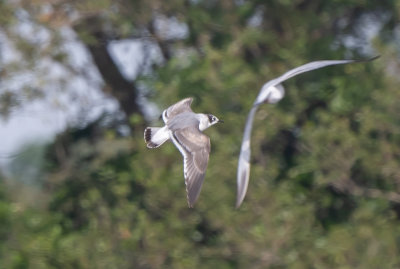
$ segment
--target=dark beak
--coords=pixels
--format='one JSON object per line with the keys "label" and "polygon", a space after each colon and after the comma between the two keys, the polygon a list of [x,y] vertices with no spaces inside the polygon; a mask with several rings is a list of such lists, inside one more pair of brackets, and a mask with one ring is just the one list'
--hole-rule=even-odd
{"label": "dark beak", "polygon": [[224,123],[224,121],[222,120],[218,120],[219,123]]}

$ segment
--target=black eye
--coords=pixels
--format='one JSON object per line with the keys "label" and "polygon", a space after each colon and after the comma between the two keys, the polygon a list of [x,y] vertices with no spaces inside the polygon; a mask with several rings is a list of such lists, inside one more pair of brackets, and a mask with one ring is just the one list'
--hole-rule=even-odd
{"label": "black eye", "polygon": [[214,122],[215,121],[215,117],[213,115],[209,114],[208,113],[208,117],[210,122]]}

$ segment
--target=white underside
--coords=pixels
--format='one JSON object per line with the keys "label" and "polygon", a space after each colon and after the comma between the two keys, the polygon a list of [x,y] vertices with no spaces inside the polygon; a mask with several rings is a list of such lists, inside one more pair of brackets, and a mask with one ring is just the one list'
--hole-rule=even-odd
{"label": "white underside", "polygon": [[269,88],[262,88],[258,97],[257,98],[257,103],[267,102],[273,104],[277,103],[278,102],[284,97],[285,93],[283,86],[280,84],[277,85],[268,87]]}
{"label": "white underside", "polygon": [[161,128],[156,132],[152,135],[151,141],[156,144],[159,145],[163,144],[165,142],[169,139],[170,139],[170,133],[167,127],[168,126],[165,126]]}

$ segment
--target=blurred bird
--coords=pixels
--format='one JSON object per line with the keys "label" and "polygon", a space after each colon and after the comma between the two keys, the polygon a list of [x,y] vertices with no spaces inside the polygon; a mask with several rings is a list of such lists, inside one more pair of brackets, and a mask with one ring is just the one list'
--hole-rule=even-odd
{"label": "blurred bird", "polygon": [[144,139],[148,148],[156,148],[160,146],[168,140],[171,140],[183,156],[184,162],[184,173],[187,195],[188,206],[192,208],[199,195],[205,175],[208,163],[210,151],[210,138],[201,132],[219,122],[224,122],[211,114],[194,113],[190,108],[193,98],[186,98],[164,110],[162,116],[165,126],[163,127],[147,127],[144,132]]}
{"label": "blurred bird", "polygon": [[250,146],[250,142],[253,120],[258,107],[260,105],[264,103],[269,103],[274,104],[280,101],[284,96],[285,92],[281,83],[288,79],[300,74],[306,72],[332,65],[347,64],[351,63],[372,61],[380,56],[377,56],[373,58],[365,60],[324,60],[311,62],[290,70],[279,77],[269,81],[263,85],[248,115],[244,131],[238,165],[237,176],[237,194],[236,207],[238,208],[241,204],[246,194],[249,180],[250,170],[250,157],[251,151]]}

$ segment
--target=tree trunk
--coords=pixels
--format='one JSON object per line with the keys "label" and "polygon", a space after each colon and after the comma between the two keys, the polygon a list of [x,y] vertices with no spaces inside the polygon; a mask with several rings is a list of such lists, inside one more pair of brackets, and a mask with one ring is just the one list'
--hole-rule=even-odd
{"label": "tree trunk", "polygon": [[143,111],[138,101],[139,92],[134,82],[131,82],[124,77],[112,58],[108,50],[108,41],[107,34],[103,32],[100,20],[94,16],[83,21],[75,26],[75,29],[79,35],[81,32],[89,34],[95,40],[88,42],[84,42],[86,45],[92,57],[94,62],[106,84],[104,91],[113,97],[119,102],[120,108],[126,115],[127,118],[134,114],[144,115]]}

